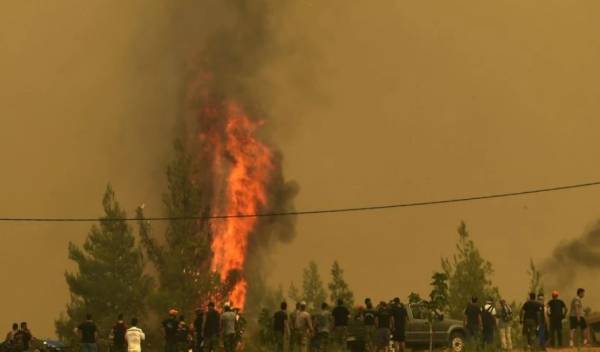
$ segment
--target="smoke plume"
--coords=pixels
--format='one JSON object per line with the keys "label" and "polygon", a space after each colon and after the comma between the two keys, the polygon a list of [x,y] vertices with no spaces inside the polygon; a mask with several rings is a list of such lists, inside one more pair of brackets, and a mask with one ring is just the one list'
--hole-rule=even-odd
{"label": "smoke plume", "polygon": [[557,289],[567,293],[573,291],[580,286],[588,286],[585,282],[589,283],[587,276],[594,270],[600,269],[600,221],[598,221],[586,231],[578,238],[560,243],[552,252],[552,257],[545,260],[541,266],[541,270],[543,277],[544,286],[549,289]]}

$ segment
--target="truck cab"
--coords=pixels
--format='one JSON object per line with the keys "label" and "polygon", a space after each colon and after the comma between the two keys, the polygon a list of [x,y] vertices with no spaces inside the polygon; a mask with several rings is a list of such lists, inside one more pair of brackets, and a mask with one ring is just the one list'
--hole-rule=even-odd
{"label": "truck cab", "polygon": [[406,306],[408,317],[406,328],[406,347],[415,348],[427,346],[431,344],[435,347],[449,347],[452,352],[460,352],[464,351],[466,332],[461,321],[451,319],[447,319],[441,314],[433,312],[424,305],[418,304],[409,304]]}

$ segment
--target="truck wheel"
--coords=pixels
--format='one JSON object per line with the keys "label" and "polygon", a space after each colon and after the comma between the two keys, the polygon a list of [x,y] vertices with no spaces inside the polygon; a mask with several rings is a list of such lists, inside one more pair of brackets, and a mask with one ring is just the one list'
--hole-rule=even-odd
{"label": "truck wheel", "polygon": [[459,332],[452,332],[450,336],[450,342],[449,340],[450,346],[450,351],[455,352],[463,352],[464,350],[465,343],[463,334]]}

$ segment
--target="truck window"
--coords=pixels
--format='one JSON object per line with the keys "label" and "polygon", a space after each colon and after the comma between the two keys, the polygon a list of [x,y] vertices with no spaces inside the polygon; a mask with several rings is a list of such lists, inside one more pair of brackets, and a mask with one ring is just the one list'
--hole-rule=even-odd
{"label": "truck window", "polygon": [[414,305],[415,306],[411,306],[412,316],[413,314],[413,319],[427,319],[427,312],[425,307],[424,306]]}

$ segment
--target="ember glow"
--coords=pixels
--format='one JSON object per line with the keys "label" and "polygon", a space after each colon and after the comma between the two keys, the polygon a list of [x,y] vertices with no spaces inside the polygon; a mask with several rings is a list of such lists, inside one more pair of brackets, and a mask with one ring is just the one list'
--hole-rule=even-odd
{"label": "ember glow", "polygon": [[[267,187],[273,168],[273,155],[269,147],[257,138],[256,133],[261,123],[251,119],[236,102],[227,102],[219,109],[208,108],[202,116],[212,119],[224,119],[224,121],[214,121],[202,137],[212,153],[212,162],[215,192],[213,207],[214,215],[238,215],[257,214],[268,204]],[[239,277],[235,283],[229,295],[229,299],[235,306],[243,309],[246,297],[247,283],[244,277],[244,270],[249,240],[258,223],[258,217],[242,217],[217,220],[212,223],[213,240],[212,245],[213,258],[211,264],[211,269],[219,274],[224,283],[231,273],[238,273]]]}

